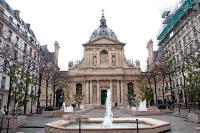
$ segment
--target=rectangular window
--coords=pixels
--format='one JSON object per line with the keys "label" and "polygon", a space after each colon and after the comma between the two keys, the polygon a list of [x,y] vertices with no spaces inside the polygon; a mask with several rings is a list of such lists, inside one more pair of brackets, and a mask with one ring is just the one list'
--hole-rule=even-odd
{"label": "rectangular window", "polygon": [[12,24],[13,20],[13,19],[10,15],[9,19],[9,23],[10,21]]}
{"label": "rectangular window", "polygon": [[25,42],[24,47],[24,53],[26,53],[27,49],[27,44]]}
{"label": "rectangular window", "polygon": [[12,31],[10,29],[8,32],[8,39],[7,37],[8,41],[11,41],[12,35]]}
{"label": "rectangular window", "polygon": [[32,56],[32,48],[30,48],[30,56]]}
{"label": "rectangular window", "polygon": [[5,89],[6,81],[6,77],[3,76],[1,82],[1,89]]}
{"label": "rectangular window", "polygon": [[20,29],[20,25],[18,24],[17,23],[17,28]]}
{"label": "rectangular window", "polygon": [[14,59],[16,60],[18,55],[18,51],[16,49],[14,52]]}
{"label": "rectangular window", "polygon": [[18,46],[19,41],[19,37],[17,35],[16,37],[15,46]]}
{"label": "rectangular window", "polygon": [[3,34],[3,25],[4,24],[0,23],[0,36],[4,35]]}
{"label": "rectangular window", "polygon": [[36,52],[34,52],[34,59],[36,59]]}

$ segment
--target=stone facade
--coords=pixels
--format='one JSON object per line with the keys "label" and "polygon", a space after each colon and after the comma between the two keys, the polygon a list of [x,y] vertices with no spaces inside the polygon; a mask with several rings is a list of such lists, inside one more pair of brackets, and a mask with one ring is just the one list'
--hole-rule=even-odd
{"label": "stone facade", "polygon": [[[124,50],[125,43],[119,42],[116,37],[113,31],[108,28],[104,22],[105,20],[104,16],[102,16],[100,28],[94,31],[90,39],[87,43],[83,44],[84,50],[84,55],[83,59],[75,64],[72,62],[69,63],[69,70],[66,72],[61,72],[61,77],[70,83],[70,97],[72,100],[72,104],[74,101],[74,96],[78,90],[80,85],[81,87],[82,93],[84,96],[83,104],[90,104],[99,105],[104,104],[105,100],[104,94],[106,94],[106,90],[110,89],[112,93],[112,103],[118,105],[127,104],[128,83],[130,84],[134,90],[134,93],[138,95],[138,91],[139,92],[137,79],[141,72],[140,65],[139,61],[134,62],[129,60],[126,60]],[[94,38],[93,34],[97,34]]]}
{"label": "stone facade", "polygon": [[[188,100],[187,92],[185,92],[187,81],[186,82],[187,75],[187,71],[185,68],[186,61],[191,57],[189,56],[197,57],[199,54],[199,45],[200,37],[199,30],[200,20],[199,22],[200,14],[199,5],[200,1],[199,0],[191,2],[190,0],[185,0],[181,5],[176,11],[174,15],[170,16],[171,14],[164,17],[164,22],[163,28],[159,34],[157,39],[159,40],[158,45],[158,49],[155,51],[153,51],[153,43],[152,39],[147,45],[148,55],[148,72],[156,72],[160,67],[160,74],[161,75],[157,74],[157,86],[156,90],[161,93],[157,94],[159,100],[171,100],[175,103],[185,103],[186,106],[189,99]],[[182,15],[178,11],[182,10]],[[190,4],[190,7],[186,4]],[[163,77],[162,72],[165,76]],[[173,22],[174,24],[170,26]],[[171,28],[169,31],[169,26]]]}

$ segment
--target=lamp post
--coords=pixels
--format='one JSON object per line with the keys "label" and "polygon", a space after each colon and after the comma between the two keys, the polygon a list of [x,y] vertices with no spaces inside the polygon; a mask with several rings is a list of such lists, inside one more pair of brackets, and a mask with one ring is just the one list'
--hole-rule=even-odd
{"label": "lamp post", "polygon": [[32,88],[30,96],[31,98],[31,105],[30,114],[32,114],[32,106],[33,94],[34,92]]}
{"label": "lamp post", "polygon": [[176,85],[176,86],[178,93],[177,91],[178,97],[178,103],[180,103],[180,93],[179,84]]}

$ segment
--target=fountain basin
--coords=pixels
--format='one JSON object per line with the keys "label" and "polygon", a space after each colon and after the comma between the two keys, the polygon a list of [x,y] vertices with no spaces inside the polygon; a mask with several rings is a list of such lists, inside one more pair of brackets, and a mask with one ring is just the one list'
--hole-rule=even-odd
{"label": "fountain basin", "polygon": [[[82,123],[81,132],[84,133],[112,133],[110,132],[117,133],[135,133],[137,132],[136,123],[136,118],[132,118],[128,117],[127,118],[123,117],[124,118],[113,118],[113,128],[112,126],[109,128],[101,127],[102,123],[104,118],[89,118],[83,122]],[[150,118],[138,118],[139,124],[139,132],[142,133],[159,133],[171,130],[170,123],[168,122],[158,120]],[[60,120],[46,124],[45,127],[45,133],[53,133],[57,132],[68,133],[79,133],[78,123],[69,119],[70,120]]]}

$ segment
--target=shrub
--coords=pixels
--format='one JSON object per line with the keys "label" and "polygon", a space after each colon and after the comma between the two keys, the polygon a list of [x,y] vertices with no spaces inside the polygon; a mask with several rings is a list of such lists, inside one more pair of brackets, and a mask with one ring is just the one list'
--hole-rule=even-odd
{"label": "shrub", "polygon": [[158,104],[158,109],[166,109],[166,105],[164,104]]}
{"label": "shrub", "polygon": [[45,111],[53,111],[54,110],[52,106],[46,106],[45,109]]}

